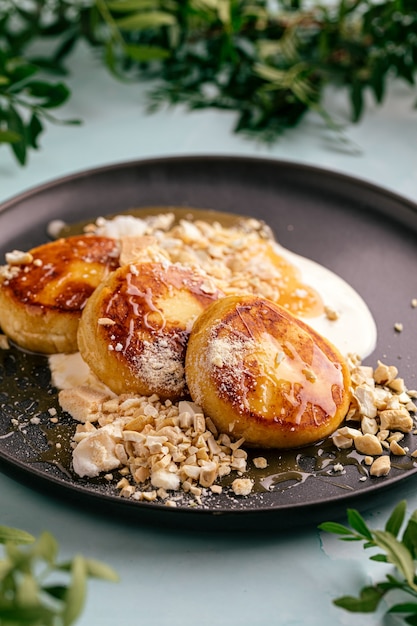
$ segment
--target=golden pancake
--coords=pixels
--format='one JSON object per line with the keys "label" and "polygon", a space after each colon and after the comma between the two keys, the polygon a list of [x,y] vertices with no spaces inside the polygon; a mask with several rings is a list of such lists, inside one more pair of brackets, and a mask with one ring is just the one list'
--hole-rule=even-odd
{"label": "golden pancake", "polygon": [[248,295],[226,297],[213,304],[196,320],[189,339],[186,358],[186,380],[192,399],[201,406],[206,415],[210,416],[218,429],[237,438],[244,437],[246,444],[260,447],[291,448],[303,446],[321,440],[337,429],[348,411],[350,400],[350,378],[348,366],[336,348],[304,323],[280,306],[264,298]]}
{"label": "golden pancake", "polygon": [[134,393],[145,395],[157,394],[162,398],[177,399],[186,393],[184,369],[185,350],[193,322],[206,307],[222,295],[203,274],[181,265],[155,262],[140,262],[125,265],[110,275],[91,297],[83,312],[78,333],[78,343],[81,356],[98,378],[117,394]]}
{"label": "golden pancake", "polygon": [[77,331],[81,312],[92,292],[107,274],[118,267],[118,244],[111,238],[85,235],[59,239],[32,249],[28,253],[16,252],[7,255],[8,264],[2,268],[0,280],[0,325],[4,333],[14,342],[25,349],[48,354],[62,352],[70,353],[77,351]]}

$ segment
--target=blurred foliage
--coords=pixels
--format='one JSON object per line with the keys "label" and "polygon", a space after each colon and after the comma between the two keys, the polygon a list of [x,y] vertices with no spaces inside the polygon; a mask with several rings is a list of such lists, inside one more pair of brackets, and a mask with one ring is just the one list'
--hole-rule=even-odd
{"label": "blurred foliage", "polygon": [[387,612],[398,617],[406,624],[417,626],[417,511],[413,511],[407,520],[407,502],[403,499],[394,507],[383,529],[373,529],[369,527],[359,512],[354,509],[347,509],[348,526],[335,522],[326,522],[320,525],[320,529],[338,536],[340,540],[350,542],[361,542],[364,549],[377,549],[369,559],[391,566],[391,570],[382,581],[364,586],[360,591],[358,596],[343,596],[333,601],[335,605],[352,613],[369,613],[377,611],[383,600],[390,596],[394,597],[395,603],[391,605]]}
{"label": "blurred foliage", "polygon": [[97,578],[114,582],[119,580],[113,570],[104,563],[78,555],[65,562],[58,562],[58,545],[56,539],[48,532],[42,533],[37,539],[25,531],[5,526],[0,526],[0,544],[3,544],[4,554],[0,561],[0,626],[70,626],[78,620],[84,608],[87,590],[87,582],[89,578]]}
{"label": "blurred foliage", "polygon": [[394,76],[414,87],[417,67],[417,0],[331,0],[322,3],[306,0],[0,0],[0,143],[9,143],[20,165],[26,163],[28,149],[37,149],[39,137],[47,122],[61,122],[51,111],[62,106],[70,95],[66,80],[66,61],[74,46],[82,41],[92,48],[112,74],[124,81],[149,80],[149,110],[154,110],[166,104],[183,104],[192,109],[212,107],[234,111],[237,116],[235,129],[272,142],[285,130],[297,124],[306,111],[317,111],[330,126],[335,126],[323,103],[324,88],[329,85],[346,90],[352,120],[359,121],[366,107],[368,91],[379,104],[383,100]]}

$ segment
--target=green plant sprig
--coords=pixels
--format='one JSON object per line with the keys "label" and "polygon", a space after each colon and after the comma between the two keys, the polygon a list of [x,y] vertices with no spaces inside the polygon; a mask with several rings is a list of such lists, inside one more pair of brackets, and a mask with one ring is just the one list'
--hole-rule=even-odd
{"label": "green plant sprig", "polygon": [[0,562],[0,626],[69,626],[77,621],[85,605],[87,589],[87,580],[92,577],[115,582],[118,578],[114,571],[104,563],[78,555],[74,556],[70,561],[58,562],[58,543],[49,532],[44,532],[37,539],[25,531],[0,525],[0,544],[4,544],[4,555]]}
{"label": "green plant sprig", "polygon": [[[324,107],[324,91],[329,84],[346,92],[353,121],[358,121],[365,111],[368,91],[378,103],[383,102],[392,77],[398,77],[414,89],[417,70],[417,8],[414,0],[334,0],[333,4],[300,0],[276,0],[274,9],[267,0],[48,0],[3,0],[0,5],[0,142],[10,145],[19,163],[25,164],[29,149],[36,149],[46,121],[60,121],[50,115],[50,109],[62,106],[71,93],[64,82],[68,55],[80,41],[86,42],[112,74],[124,81],[149,81],[149,112],[166,105],[183,104],[192,110],[212,107],[233,111],[236,116],[235,131],[273,142],[284,132],[297,124],[309,110],[319,113],[329,128],[339,128]],[[43,55],[33,53],[39,43],[48,44]]]}
{"label": "green plant sprig", "polygon": [[401,614],[406,624],[417,625],[417,579],[416,570],[417,548],[417,510],[413,512],[405,525],[406,507],[406,501],[401,501],[394,509],[385,525],[383,530],[371,530],[357,510],[351,509],[347,510],[347,515],[349,526],[333,522],[325,522],[319,526],[320,530],[338,535],[342,541],[362,541],[364,549],[375,548],[381,551],[370,556],[370,560],[391,564],[394,568],[396,575],[389,573],[384,581],[362,588],[358,597],[344,596],[334,600],[334,605],[352,612],[362,612],[367,613],[376,611],[382,599],[391,591],[403,592],[405,600],[395,604],[387,612]]}

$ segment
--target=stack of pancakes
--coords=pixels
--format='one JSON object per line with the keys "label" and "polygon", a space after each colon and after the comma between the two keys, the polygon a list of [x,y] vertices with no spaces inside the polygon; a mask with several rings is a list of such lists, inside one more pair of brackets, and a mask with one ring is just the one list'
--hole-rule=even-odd
{"label": "stack of pancakes", "polygon": [[[0,288],[0,325],[4,333],[22,349],[49,354],[79,352],[94,374],[116,394],[133,393],[158,396],[171,402],[190,396],[213,421],[219,430],[255,446],[285,448],[303,446],[322,439],[337,429],[348,411],[350,400],[350,379],[348,366],[340,353],[332,344],[285,308],[262,293],[250,293],[235,282],[232,290],[215,272],[211,275],[194,261],[183,263],[170,259],[167,248],[159,249],[153,238],[138,238],[135,248],[127,255],[120,240],[95,234],[84,234],[47,243],[24,253],[13,253],[6,258],[8,264],[2,268]],[[260,245],[258,251],[268,247]]]}

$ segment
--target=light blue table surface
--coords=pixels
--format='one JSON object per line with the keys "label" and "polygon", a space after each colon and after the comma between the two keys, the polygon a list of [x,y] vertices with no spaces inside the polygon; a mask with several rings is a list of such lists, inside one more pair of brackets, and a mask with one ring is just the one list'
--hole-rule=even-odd
{"label": "light blue table surface", "polygon": [[[370,562],[359,544],[347,544],[310,526],[305,529],[265,534],[261,528],[249,535],[191,532],[127,525],[124,521],[95,515],[36,492],[14,480],[10,474],[0,474],[0,523],[23,528],[37,535],[46,528],[58,538],[63,558],[79,552],[106,561],[120,574],[120,583],[91,582],[86,607],[79,626],[204,626],[269,626],[273,624],[289,626],[368,625],[401,623],[393,618],[383,618],[386,605],[377,614],[353,616],[333,606],[333,598],[347,593],[356,594],[362,585],[382,578],[389,569],[384,565]],[[394,84],[384,105],[378,108],[370,101],[366,118],[359,124],[345,127],[345,143],[335,141],[316,116],[308,116],[297,129],[290,131],[272,148],[263,147],[233,134],[234,114],[211,111],[189,113],[182,109],[165,110],[151,116],[144,114],[146,86],[117,84],[86,50],[79,49],[71,60],[73,97],[60,115],[85,120],[81,127],[51,126],[42,139],[40,152],[32,154],[26,168],[18,168],[5,146],[0,151],[0,202],[40,184],[87,168],[142,158],[178,155],[247,155],[282,159],[314,165],[351,175],[379,185],[413,200],[417,200],[417,113],[412,107],[417,95],[401,84]],[[381,527],[397,500],[407,498],[409,513],[417,508],[416,480],[411,480],[386,494],[386,505],[370,509],[365,516],[370,525]],[[345,96],[341,93],[328,93],[328,105],[340,121],[347,121]]]}

